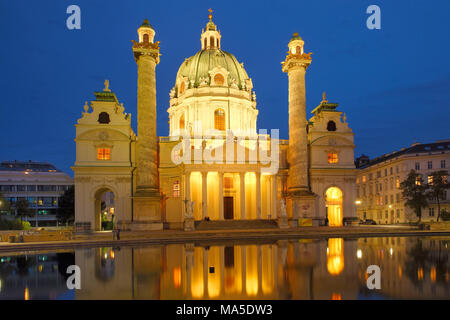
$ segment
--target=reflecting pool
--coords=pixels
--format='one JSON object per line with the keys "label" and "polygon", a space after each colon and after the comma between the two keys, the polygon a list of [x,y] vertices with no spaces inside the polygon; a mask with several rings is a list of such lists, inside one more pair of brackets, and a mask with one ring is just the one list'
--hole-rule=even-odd
{"label": "reflecting pool", "polygon": [[[332,238],[325,240],[282,240],[260,243],[235,241],[214,244],[192,243],[163,245],[108,247],[28,254],[10,254],[0,255],[0,299],[328,299],[450,299],[450,237],[385,237],[352,239]],[[366,269],[370,265],[378,265],[381,270],[381,290],[369,290],[366,285],[367,277]],[[70,274],[66,274],[67,266],[77,264],[81,271],[81,290],[68,290],[66,283]]]}

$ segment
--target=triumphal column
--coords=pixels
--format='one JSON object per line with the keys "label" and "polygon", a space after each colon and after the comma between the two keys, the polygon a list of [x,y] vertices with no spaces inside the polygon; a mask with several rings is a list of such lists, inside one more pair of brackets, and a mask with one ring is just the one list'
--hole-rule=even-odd
{"label": "triumphal column", "polygon": [[133,195],[133,221],[131,228],[137,230],[155,230],[162,229],[163,225],[161,219],[161,211],[160,207],[161,199],[159,188],[158,167],[158,146],[156,126],[156,83],[155,70],[156,66],[159,62],[159,42],[154,42],[155,31],[146,18],[138,30],[139,42],[133,41],[133,51],[135,60],[137,64],[138,78],[137,89],[138,93],[137,98],[137,108],[138,118],[136,152],[136,178],[135,191]]}
{"label": "triumphal column", "polygon": [[305,77],[306,70],[311,62],[311,54],[306,54],[303,50],[304,42],[298,34],[299,33],[295,33],[288,45],[289,49],[288,55],[282,65],[282,71],[288,73],[289,83],[289,142],[288,159],[289,165],[288,188],[288,211],[290,211],[294,220],[301,217],[315,217],[315,203],[316,195],[311,192],[308,175],[309,165],[307,133]]}

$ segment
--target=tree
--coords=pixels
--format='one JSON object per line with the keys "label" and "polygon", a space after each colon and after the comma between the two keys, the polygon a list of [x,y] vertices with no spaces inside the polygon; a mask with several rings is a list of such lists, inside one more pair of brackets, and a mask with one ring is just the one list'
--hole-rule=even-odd
{"label": "tree", "polygon": [[406,199],[405,205],[413,209],[419,219],[419,223],[421,221],[422,213],[422,208],[428,207],[428,197],[426,193],[427,186],[423,182],[422,176],[413,170],[411,170],[406,179],[400,184],[400,188],[402,191],[402,195],[404,199]]}
{"label": "tree", "polygon": [[15,205],[16,210],[17,214],[23,222],[23,218],[26,217],[33,215],[32,209],[31,211],[30,209],[30,205],[28,200],[23,198],[22,199],[18,199]]}
{"label": "tree", "polygon": [[450,185],[447,182],[447,171],[443,170],[439,170],[441,171],[436,171],[431,173],[432,180],[428,183],[428,197],[432,200],[436,200],[438,208],[437,221],[439,221],[441,213],[440,206],[440,200],[443,199],[444,193],[445,190],[449,189]]}
{"label": "tree", "polygon": [[74,205],[74,186],[70,186],[58,200],[57,218],[63,223],[67,223],[69,220],[73,220],[74,218],[74,214],[75,210]]}
{"label": "tree", "polygon": [[6,213],[6,214],[10,212],[11,210],[11,206],[10,201],[6,200],[3,195],[4,194],[0,193],[0,215]]}

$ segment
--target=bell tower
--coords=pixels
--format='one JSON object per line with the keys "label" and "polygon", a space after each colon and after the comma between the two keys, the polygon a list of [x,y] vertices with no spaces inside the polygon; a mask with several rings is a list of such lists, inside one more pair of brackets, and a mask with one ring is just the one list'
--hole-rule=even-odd
{"label": "bell tower", "polygon": [[313,217],[315,214],[315,203],[316,195],[311,192],[308,175],[308,161],[309,157],[308,152],[306,109],[305,74],[307,69],[311,63],[311,53],[307,54],[303,52],[304,40],[295,32],[288,45],[289,51],[284,62],[282,62],[282,71],[288,73],[289,85],[289,144],[288,159],[289,165],[288,188],[288,209],[291,211],[293,220],[300,217]]}
{"label": "bell tower", "polygon": [[131,225],[131,229],[138,230],[155,230],[162,229],[163,225],[161,219],[161,198],[159,189],[158,166],[158,152],[156,124],[156,83],[155,70],[156,66],[159,62],[159,42],[154,42],[155,31],[146,18],[138,30],[139,42],[133,41],[133,45],[132,49],[137,66],[138,79],[137,84],[137,102],[138,124],[137,131],[138,135],[136,147],[136,179],[135,192],[133,196],[133,221]]}

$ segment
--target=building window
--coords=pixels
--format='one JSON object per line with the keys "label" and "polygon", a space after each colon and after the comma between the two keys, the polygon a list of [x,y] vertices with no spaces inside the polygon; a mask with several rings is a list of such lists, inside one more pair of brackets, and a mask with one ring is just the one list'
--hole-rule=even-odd
{"label": "building window", "polygon": [[327,125],[327,130],[330,131],[336,131],[336,123],[333,121],[329,121]]}
{"label": "building window", "polygon": [[429,175],[427,179],[428,185],[432,185],[433,183],[433,176],[431,175]]}
{"label": "building window", "polygon": [[397,203],[400,202],[400,193],[397,193],[396,196],[396,201]]}
{"label": "building window", "polygon": [[396,217],[399,218],[400,218],[400,211],[398,208],[396,211]]}
{"label": "building window", "polygon": [[97,160],[110,160],[110,148],[97,148]]}
{"label": "building window", "polygon": [[366,181],[366,176],[364,176],[366,175],[362,176],[362,182],[365,183]]}
{"label": "building window", "polygon": [[428,169],[432,169],[432,161],[428,161],[427,165],[428,167]]}
{"label": "building window", "polygon": [[338,163],[338,154],[334,152],[330,152],[329,154],[328,152],[328,163],[330,164],[334,164]]}
{"label": "building window", "polygon": [[431,207],[429,209],[429,215],[430,217],[434,217],[434,209],[435,208]]}
{"label": "building window", "polygon": [[416,178],[415,184],[417,185],[421,185],[421,178],[422,177],[418,176]]}
{"label": "building window", "polygon": [[400,187],[400,179],[398,178],[396,178],[396,188],[399,189]]}
{"label": "building window", "polygon": [[421,163],[417,162],[415,164],[415,170],[420,170],[420,164]]}
{"label": "building window", "polygon": [[180,197],[180,184],[179,180],[177,180],[173,182],[173,197],[176,198]]}
{"label": "building window", "polygon": [[446,166],[446,161],[445,160],[441,160],[440,164],[441,166],[441,168],[445,168]]}
{"label": "building window", "polygon": [[222,74],[219,73],[214,76],[214,84],[218,86],[222,86],[224,84],[225,80]]}
{"label": "building window", "polygon": [[214,128],[217,130],[225,131],[225,112],[221,109],[217,109],[214,113]]}
{"label": "building window", "polygon": [[373,179],[373,175],[371,172],[369,175],[369,180],[372,180]]}
{"label": "building window", "polygon": [[381,171],[377,171],[377,178],[380,178],[381,176]]}
{"label": "building window", "polygon": [[231,177],[224,177],[224,188],[228,189],[232,189],[233,187],[233,178]]}
{"label": "building window", "polygon": [[185,128],[185,120],[184,115],[185,114],[181,115],[179,122],[179,126],[180,130],[186,129]]}
{"label": "building window", "polygon": [[394,174],[393,173],[393,167],[390,167],[390,175]]}
{"label": "building window", "polygon": [[106,124],[110,123],[110,119],[109,114],[105,112],[102,112],[99,114],[98,121],[101,124]]}
{"label": "building window", "polygon": [[388,175],[388,171],[386,167],[384,171],[384,176],[387,176]]}

